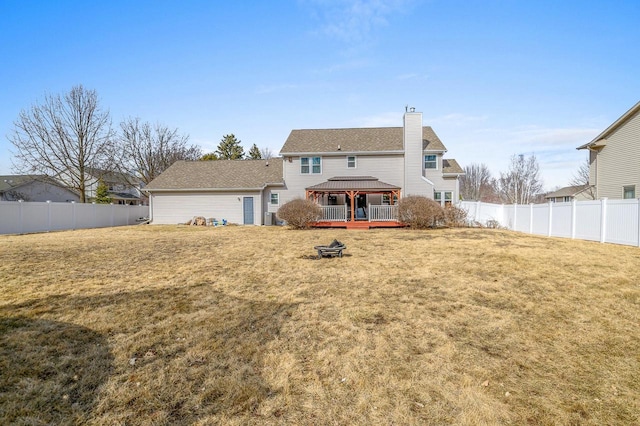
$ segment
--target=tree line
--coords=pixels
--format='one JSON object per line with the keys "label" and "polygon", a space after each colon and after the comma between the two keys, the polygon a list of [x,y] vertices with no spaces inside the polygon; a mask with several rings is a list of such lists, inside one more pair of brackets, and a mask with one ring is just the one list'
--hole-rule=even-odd
{"label": "tree line", "polygon": [[[539,164],[535,155],[512,155],[508,170],[500,173],[499,177],[494,178],[489,169],[485,164],[472,163],[464,167],[465,174],[460,180],[460,194],[463,199],[468,200],[496,203],[511,203],[524,204],[544,202],[543,183],[540,174]],[[569,182],[571,186],[580,186],[589,185],[589,164],[586,160],[579,168]]]}
{"label": "tree line", "polygon": [[[245,155],[240,141],[233,134],[225,135],[214,153],[204,154],[199,146],[189,143],[189,136],[161,123],[152,124],[137,117],[126,118],[120,123],[117,130],[113,128],[109,112],[101,107],[97,92],[78,84],[67,93],[55,95],[46,95],[43,101],[34,103],[30,108],[21,111],[8,138],[13,146],[13,169],[16,173],[49,176],[57,179],[79,194],[81,202],[87,202],[87,191],[94,182],[96,170],[118,172],[130,186],[147,185],[177,160],[259,159],[272,157],[272,152],[267,148],[260,150],[254,143]],[[105,189],[101,187],[99,196],[103,198]]]}

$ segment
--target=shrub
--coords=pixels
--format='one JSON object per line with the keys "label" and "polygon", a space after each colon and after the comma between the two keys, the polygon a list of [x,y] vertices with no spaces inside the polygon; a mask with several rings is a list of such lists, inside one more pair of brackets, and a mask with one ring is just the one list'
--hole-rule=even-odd
{"label": "shrub", "polygon": [[444,220],[444,212],[440,204],[433,200],[422,196],[409,196],[401,199],[398,205],[398,212],[399,220],[404,223],[415,229],[424,229],[437,226],[438,222]]}
{"label": "shrub", "polygon": [[465,209],[452,205],[447,205],[444,209],[444,219],[445,225],[452,227],[462,227],[467,225],[467,212]]}
{"label": "shrub", "polygon": [[288,225],[294,229],[306,229],[310,227],[311,223],[319,220],[322,216],[322,211],[319,205],[312,201],[298,198],[286,203],[277,210],[277,217],[282,220],[286,221]]}

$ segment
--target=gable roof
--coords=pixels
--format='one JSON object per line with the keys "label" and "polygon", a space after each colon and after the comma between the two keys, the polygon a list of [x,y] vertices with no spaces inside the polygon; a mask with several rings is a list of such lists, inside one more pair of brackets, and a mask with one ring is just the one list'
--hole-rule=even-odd
{"label": "gable roof", "polygon": [[144,188],[145,191],[179,191],[202,190],[232,190],[261,189],[268,184],[283,184],[282,158],[272,158],[267,160],[224,160],[202,161],[177,161]]}
{"label": "gable roof", "polygon": [[123,173],[117,171],[113,171],[91,167],[87,167],[87,172],[91,175],[96,178],[102,179],[106,183],[111,183],[124,184],[129,185],[129,182],[134,182],[140,180],[130,175],[128,177]]}
{"label": "gable roof", "polygon": [[592,141],[575,149],[584,149],[588,148],[597,144],[603,147],[603,143],[597,143],[604,140],[608,137],[631,118],[637,114],[640,110],[640,101],[639,101],[618,119],[595,138]]}
{"label": "gable roof", "polygon": [[44,175],[2,175],[0,178],[0,192],[11,190],[16,188],[30,183],[34,181],[38,181],[46,183],[65,188],[61,183],[54,179],[48,176]]}
{"label": "gable roof", "polygon": [[[343,152],[347,153],[368,152],[403,151],[403,127],[385,127],[383,128],[360,128],[292,130],[280,152],[281,155],[286,155],[306,153],[334,153]],[[423,126],[423,150],[438,151],[446,151],[445,147],[431,127]]]}
{"label": "gable roof", "polygon": [[574,196],[588,189],[591,185],[579,185],[577,186],[569,186],[561,188],[553,192],[546,194],[544,198],[564,197],[567,196]]}
{"label": "gable roof", "polygon": [[443,159],[442,162],[443,162],[442,169],[443,174],[465,174],[464,170],[460,166],[455,159]]}

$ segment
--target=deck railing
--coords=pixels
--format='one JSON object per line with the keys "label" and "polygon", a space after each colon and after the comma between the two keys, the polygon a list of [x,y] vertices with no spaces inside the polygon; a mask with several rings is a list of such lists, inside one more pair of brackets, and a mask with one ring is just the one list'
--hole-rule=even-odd
{"label": "deck railing", "polygon": [[347,205],[337,205],[333,206],[320,206],[322,210],[322,220],[329,221],[344,221],[346,222],[348,218],[347,209]]}
{"label": "deck railing", "polygon": [[397,221],[398,215],[398,205],[369,205],[369,221]]}

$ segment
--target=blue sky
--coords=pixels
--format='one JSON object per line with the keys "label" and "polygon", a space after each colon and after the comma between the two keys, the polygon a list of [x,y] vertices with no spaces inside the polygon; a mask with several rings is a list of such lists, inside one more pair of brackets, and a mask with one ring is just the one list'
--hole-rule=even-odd
{"label": "blue sky", "polygon": [[56,1],[0,0],[0,174],[11,174],[11,144],[6,140],[20,111],[43,99],[45,94],[63,94],[79,83],[98,92],[102,106],[110,111],[114,127],[129,115],[177,128],[207,152],[213,151],[224,134],[234,133],[247,149],[254,143],[277,153],[292,129],[391,126],[400,126],[406,104],[424,113],[424,125],[431,125],[449,150],[447,155],[462,164],[486,163],[496,176],[507,168],[511,154],[537,154],[547,190],[566,184],[586,154],[574,148],[591,140],[640,99],[640,1],[510,1],[402,0],[180,1]]}

